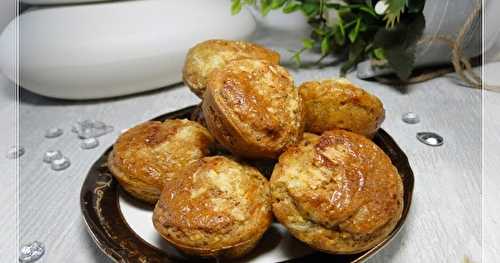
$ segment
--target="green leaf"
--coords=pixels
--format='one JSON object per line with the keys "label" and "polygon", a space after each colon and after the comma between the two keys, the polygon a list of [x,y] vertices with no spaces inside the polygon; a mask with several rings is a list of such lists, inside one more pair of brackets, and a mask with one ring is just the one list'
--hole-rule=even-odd
{"label": "green leaf", "polygon": [[327,8],[336,9],[338,10],[339,9],[343,6],[342,5],[337,3],[327,3],[326,6]]}
{"label": "green leaf", "polygon": [[241,10],[242,7],[241,2],[240,0],[232,0],[231,9],[231,14],[234,15],[238,14]]}
{"label": "green leaf", "polygon": [[343,2],[346,2],[354,4],[365,4],[366,0],[348,0]]}
{"label": "green leaf", "polygon": [[373,42],[376,47],[380,47],[386,49],[394,47],[408,47],[415,44],[421,36],[425,27],[425,17],[421,14],[417,14],[414,18],[409,24],[403,22],[392,28],[382,28],[378,30],[374,37],[374,41]]}
{"label": "green leaf", "polygon": [[392,28],[397,23],[395,22],[399,22],[400,16],[403,12],[408,0],[384,0],[388,5],[388,7],[386,11],[386,16],[385,14],[384,20],[386,20],[386,27],[388,28]]}
{"label": "green leaf", "polygon": [[383,54],[389,65],[396,73],[400,79],[405,80],[411,75],[414,66],[415,56],[415,47],[418,40],[421,36],[425,27],[425,19],[421,13],[416,15],[411,22],[403,22],[391,29],[381,28],[375,35],[373,44],[377,48],[383,48]]}
{"label": "green leaf", "polygon": [[324,55],[328,54],[330,51],[331,46],[330,43],[330,37],[328,36],[326,36],[322,39],[321,44],[321,54]]}
{"label": "green leaf", "polygon": [[408,0],[408,6],[407,4],[408,13],[421,13],[423,10],[425,4],[425,0]]}
{"label": "green leaf", "polygon": [[288,0],[272,0],[271,7],[271,9],[278,9],[282,7],[287,1]]}
{"label": "green leaf", "polygon": [[301,7],[302,3],[298,1],[290,0],[292,1],[288,1],[284,7],[283,10],[284,13],[287,14],[294,12],[300,9],[301,9]]}
{"label": "green leaf", "polygon": [[347,29],[352,26],[356,24],[357,20],[353,20],[349,22],[345,24],[344,25],[343,27],[345,28],[343,29]]}
{"label": "green leaf", "polygon": [[365,32],[368,28],[368,27],[365,23],[361,22],[360,24],[359,31],[361,32]]}
{"label": "green leaf", "polygon": [[340,15],[339,13],[338,15],[338,26],[341,33],[344,38],[345,36],[345,29],[343,20],[341,16]]}
{"label": "green leaf", "polygon": [[393,48],[391,49],[384,49],[384,53],[389,65],[396,73],[398,77],[402,80],[407,80],[410,76],[413,70],[415,61],[415,48],[410,48],[406,49],[400,48]]}
{"label": "green leaf", "polygon": [[388,5],[388,11],[393,12],[399,12],[403,10],[407,4],[407,1],[409,0],[384,0]]}
{"label": "green leaf", "polygon": [[423,14],[419,13],[420,14],[416,15],[412,22],[408,24],[407,28],[406,41],[407,45],[414,45],[421,37],[425,28],[426,24],[425,18]]}
{"label": "green leaf", "polygon": [[356,25],[354,29],[350,31],[348,37],[352,44],[353,43],[356,41],[358,35],[361,22],[361,18],[360,20],[359,16],[356,20]]}
{"label": "green leaf", "polygon": [[399,46],[404,45],[405,40],[406,36],[406,30],[401,24],[397,27],[388,29],[386,28],[380,28],[375,34],[373,42],[376,47],[380,47],[386,49]]}
{"label": "green leaf", "polygon": [[343,34],[342,30],[340,25],[336,25],[333,32],[334,39],[336,43],[340,46],[343,46],[345,42],[345,34]]}
{"label": "green leaf", "polygon": [[271,8],[272,0],[262,0],[260,1],[261,7],[261,15],[263,16],[265,16],[273,9]]}
{"label": "green leaf", "polygon": [[243,2],[247,5],[255,5],[256,0],[244,0]]}
{"label": "green leaf", "polygon": [[373,43],[368,43],[365,47],[364,51],[367,52],[371,51],[373,48]]}
{"label": "green leaf", "polygon": [[350,6],[341,5],[339,9],[338,8],[339,16],[343,16],[342,15],[350,13],[352,11]]}
{"label": "green leaf", "polygon": [[373,16],[374,17],[378,17],[376,13],[374,12],[373,8],[364,6],[360,6],[362,7],[359,7],[359,10],[363,11]]}
{"label": "green leaf", "polygon": [[317,36],[321,36],[325,35],[326,32],[321,28],[316,27],[314,28],[313,29],[314,34],[319,35]]}
{"label": "green leaf", "polygon": [[385,59],[384,50],[381,48],[377,48],[373,50],[373,55],[375,59],[379,60],[383,60]]}
{"label": "green leaf", "polygon": [[301,64],[301,56],[300,58],[301,53],[302,52],[299,51],[295,52],[293,56],[292,57],[292,58],[297,66],[300,66]]}
{"label": "green leaf", "polygon": [[358,62],[362,55],[363,55],[364,49],[367,43],[362,39],[357,39],[359,40],[350,45],[348,60],[351,61]]}
{"label": "green leaf", "polygon": [[313,39],[305,39],[304,38],[303,43],[304,48],[309,49],[313,48],[314,44],[315,43]]}
{"label": "green leaf", "polygon": [[400,18],[400,14],[387,13],[384,18],[385,21],[386,19],[386,28],[390,28],[394,27],[395,24],[399,22]]}
{"label": "green leaf", "polygon": [[342,66],[341,69],[341,75],[344,76],[347,72],[349,70],[353,68],[364,56],[364,50],[367,43],[362,39],[360,38],[354,43],[349,46],[349,50],[348,59]]}
{"label": "green leaf", "polygon": [[307,17],[310,17],[316,15],[318,12],[319,14],[319,5],[318,3],[310,2],[306,2],[302,4],[301,7],[302,10]]}

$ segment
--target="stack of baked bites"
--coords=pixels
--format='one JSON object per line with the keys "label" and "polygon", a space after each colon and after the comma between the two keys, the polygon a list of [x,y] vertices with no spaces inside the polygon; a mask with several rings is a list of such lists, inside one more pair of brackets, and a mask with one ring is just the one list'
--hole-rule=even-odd
{"label": "stack of baked bites", "polygon": [[[253,249],[271,223],[274,215],[296,238],[321,251],[336,254],[349,254],[364,251],[376,245],[393,230],[400,218],[403,207],[403,186],[397,171],[383,151],[370,140],[384,119],[384,109],[379,99],[344,79],[305,82],[297,89],[288,71],[279,65],[279,54],[259,45],[241,41],[210,40],[194,46],[188,53],[183,74],[185,82],[195,94],[202,98],[202,103],[193,115],[195,120],[168,120],[164,122],[146,122],[128,130],[119,137],[109,157],[108,165],[122,187],[133,196],[156,205],[153,215],[154,226],[162,237],[186,254],[208,257],[240,257]],[[275,164],[269,181],[253,166],[260,163]],[[214,154],[225,151],[225,155]]]}

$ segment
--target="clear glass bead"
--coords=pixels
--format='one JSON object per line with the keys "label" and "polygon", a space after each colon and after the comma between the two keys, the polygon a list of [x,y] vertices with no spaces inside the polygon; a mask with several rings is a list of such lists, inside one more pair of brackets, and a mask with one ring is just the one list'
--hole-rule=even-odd
{"label": "clear glass bead", "polygon": [[419,132],[416,137],[417,137],[418,140],[423,143],[430,146],[439,146],[443,145],[444,141],[443,137],[438,134],[431,132]]}
{"label": "clear glass bead", "polygon": [[61,152],[62,151],[56,150],[48,150],[50,151],[46,151],[44,155],[43,160],[46,163],[52,163],[54,160],[61,159],[63,156]]}
{"label": "clear glass bead", "polygon": [[415,124],[420,122],[420,118],[419,117],[416,113],[410,112],[403,114],[402,119],[403,122],[410,124]]}
{"label": "clear glass bead", "polygon": [[98,137],[104,135],[113,131],[113,127],[104,123],[100,121],[92,120],[84,120],[82,121],[78,121],[72,128],[72,132],[76,133],[80,139],[85,139],[94,137]]}
{"label": "clear glass bead", "polygon": [[60,171],[68,168],[71,164],[70,159],[64,156],[62,158],[56,159],[51,162],[51,169],[56,171]]}
{"label": "clear glass bead", "polygon": [[84,149],[91,149],[96,148],[99,144],[99,142],[97,138],[91,137],[92,138],[83,139],[80,145],[81,148]]}
{"label": "clear glass bead", "polygon": [[38,241],[34,241],[34,242],[21,246],[19,260],[22,263],[27,263],[34,262],[41,258],[44,255],[45,251],[44,245],[42,243]]}
{"label": "clear glass bead", "polygon": [[55,138],[61,136],[63,134],[63,130],[59,128],[52,128],[47,130],[46,129],[45,136],[47,138]]}
{"label": "clear glass bead", "polygon": [[20,157],[25,154],[25,148],[21,146],[11,146],[13,147],[9,148],[6,154],[6,158],[11,159],[16,159]]}

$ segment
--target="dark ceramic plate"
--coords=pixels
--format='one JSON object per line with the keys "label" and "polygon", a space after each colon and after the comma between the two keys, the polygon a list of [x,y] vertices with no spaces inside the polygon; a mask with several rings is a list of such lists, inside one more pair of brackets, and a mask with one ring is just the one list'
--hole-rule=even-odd
{"label": "dark ceramic plate", "polygon": [[[106,157],[110,150],[109,148],[104,155],[92,166],[82,187],[80,201],[82,213],[90,234],[100,249],[108,256],[116,262],[175,262],[186,261],[186,259],[179,258],[169,252],[159,249],[148,243],[138,236],[125,220],[119,205],[119,185],[111,175],[106,165]],[[393,163],[397,168],[404,184],[404,208],[402,216],[396,227],[387,238],[373,248],[365,252],[352,255],[333,255],[317,252],[297,258],[290,259],[286,262],[319,262],[324,261],[340,263],[347,262],[362,262],[378,252],[394,238],[401,228],[408,214],[411,203],[414,181],[414,177],[406,156],[390,136],[384,130],[380,129],[373,140],[391,159]],[[163,120],[171,118],[196,118],[196,106],[191,106],[156,118],[155,120]],[[217,259],[206,259],[205,262],[217,262]],[[265,168],[261,170],[270,170]]]}

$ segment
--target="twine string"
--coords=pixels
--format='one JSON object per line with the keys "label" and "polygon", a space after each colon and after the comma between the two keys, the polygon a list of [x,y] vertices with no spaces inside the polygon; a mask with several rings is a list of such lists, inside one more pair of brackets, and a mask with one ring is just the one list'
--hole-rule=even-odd
{"label": "twine string", "polygon": [[[435,70],[430,72],[422,73],[405,80],[394,79],[385,77],[375,77],[376,80],[384,84],[401,85],[419,83],[439,77],[452,72],[456,72],[460,78],[472,88],[480,89],[483,87],[488,90],[500,92],[500,86],[490,85],[484,83],[481,77],[473,71],[470,61],[463,53],[463,45],[464,39],[475,19],[481,15],[482,7],[480,1],[476,1],[476,6],[470,15],[469,15],[464,24],[458,33],[456,38],[449,36],[441,35],[430,37],[422,37],[417,44],[440,42],[446,44],[451,49],[452,53],[451,60],[453,69],[449,68]],[[385,63],[381,63],[380,61],[372,60],[371,63],[376,66],[385,65]]]}

